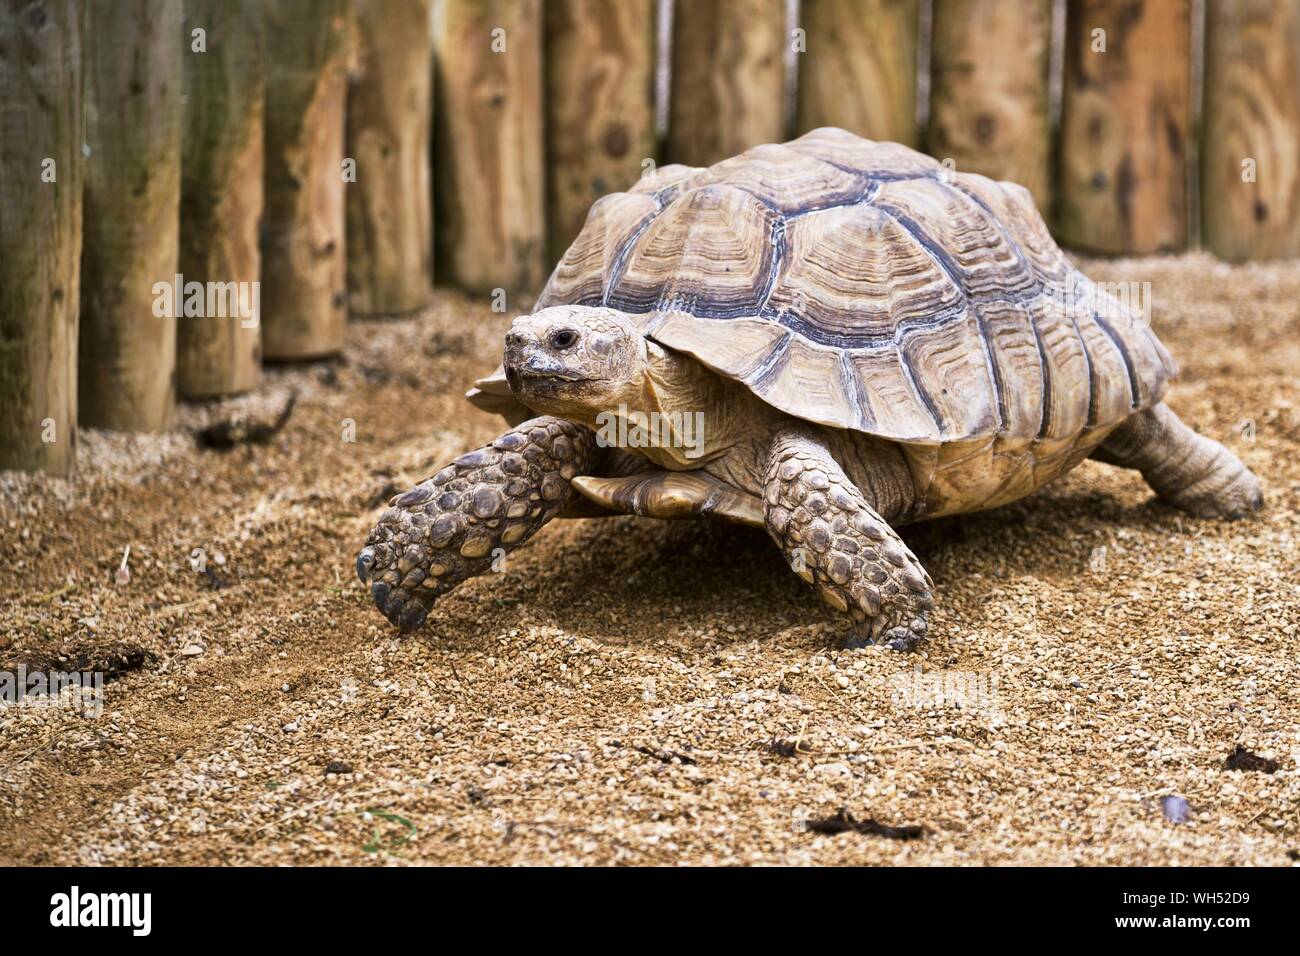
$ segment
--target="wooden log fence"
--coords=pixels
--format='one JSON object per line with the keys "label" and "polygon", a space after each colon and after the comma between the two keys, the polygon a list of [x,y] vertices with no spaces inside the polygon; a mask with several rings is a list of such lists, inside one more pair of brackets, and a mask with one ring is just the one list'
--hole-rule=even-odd
{"label": "wooden log fence", "polygon": [[[262,359],[324,358],[343,348],[346,316],[412,313],[429,303],[433,278],[494,299],[497,308],[525,309],[597,198],[632,185],[655,162],[707,163],[823,125],[840,125],[867,137],[922,145],[950,166],[1028,185],[1063,246],[1124,256],[1201,246],[1230,261],[1300,257],[1300,5],[1288,0],[1206,0],[1204,31],[1193,31],[1192,0],[1072,0],[1066,5],[1059,123],[1049,115],[1053,0],[932,0],[928,124],[918,127],[919,0],[804,0],[788,22],[786,0],[675,0],[670,35],[656,35],[658,0],[31,0],[0,7],[0,467],[71,470],[78,424],[137,430],[167,428],[175,398],[230,395],[256,386]],[[257,287],[260,325],[231,315],[185,314],[185,287]],[[1192,65],[1204,53],[1200,129],[1193,127]],[[656,70],[667,65],[671,93],[656,125]],[[180,277],[179,298],[159,314],[156,289]]]}

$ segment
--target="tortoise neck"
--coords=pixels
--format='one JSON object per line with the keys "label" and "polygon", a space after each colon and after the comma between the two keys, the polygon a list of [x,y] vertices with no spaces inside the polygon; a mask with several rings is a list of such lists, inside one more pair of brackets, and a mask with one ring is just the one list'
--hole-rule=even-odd
{"label": "tortoise neck", "polygon": [[726,425],[732,417],[727,410],[726,384],[714,373],[690,357],[667,350],[647,339],[643,374],[635,378],[621,394],[618,406],[597,413],[593,426],[602,445],[615,445],[638,452],[659,466],[673,470],[693,470],[730,448]]}

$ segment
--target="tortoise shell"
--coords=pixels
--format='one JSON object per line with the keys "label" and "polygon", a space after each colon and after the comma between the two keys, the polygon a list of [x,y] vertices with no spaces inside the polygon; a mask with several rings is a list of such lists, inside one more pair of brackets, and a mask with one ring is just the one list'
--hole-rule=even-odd
{"label": "tortoise shell", "polygon": [[1117,424],[1134,411],[1157,402],[1177,367],[1139,315],[1078,272],[1054,242],[1025,188],[973,174],[952,172],[934,160],[899,144],[867,141],[839,129],[823,128],[783,145],[763,145],[704,169],[669,164],[646,176],[628,192],[607,195],[594,204],[583,229],[551,276],[535,308],[566,304],[609,306],[644,319],[648,337],[748,386],[765,401],[795,417],[908,443],[934,444],[992,437],[1057,440]]}

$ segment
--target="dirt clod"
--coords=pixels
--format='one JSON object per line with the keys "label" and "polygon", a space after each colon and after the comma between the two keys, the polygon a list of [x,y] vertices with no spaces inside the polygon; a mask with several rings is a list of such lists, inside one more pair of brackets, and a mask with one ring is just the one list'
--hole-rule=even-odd
{"label": "dirt clod", "polygon": [[872,818],[857,819],[845,808],[841,808],[835,815],[823,818],[809,819],[806,823],[807,829],[811,832],[822,834],[837,834],[847,832],[855,832],[897,840],[915,840],[923,836],[924,828],[920,825],[907,825],[897,826],[883,824]]}
{"label": "dirt clod", "polygon": [[242,416],[224,418],[206,425],[197,431],[196,437],[201,447],[219,450],[226,450],[242,444],[266,444],[285,427],[294,411],[298,396],[296,391],[290,393],[279,413],[271,420]]}
{"label": "dirt clod", "polygon": [[1280,766],[1276,760],[1262,757],[1238,745],[1226,760],[1225,766],[1230,770],[1274,774]]}

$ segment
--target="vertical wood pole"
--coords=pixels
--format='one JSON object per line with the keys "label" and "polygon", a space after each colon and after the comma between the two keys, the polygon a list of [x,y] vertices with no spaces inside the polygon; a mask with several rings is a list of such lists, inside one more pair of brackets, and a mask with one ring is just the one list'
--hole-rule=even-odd
{"label": "vertical wood pole", "polygon": [[536,292],[546,276],[546,248],[542,47],[543,13],[540,0],[435,0],[434,19],[435,71],[435,234],[439,275],[468,290],[483,293],[495,290]]}
{"label": "vertical wood pole", "polygon": [[1203,242],[1216,255],[1233,261],[1300,257],[1300,3],[1290,0],[1208,0],[1206,28],[1205,97],[1200,175]]}
{"label": "vertical wood pole", "polygon": [[1072,0],[1067,9],[1061,125],[1057,167],[1057,236],[1065,244],[1089,251],[1114,254],[1141,254],[1184,249],[1189,236],[1188,173],[1191,102],[1190,0]]}
{"label": "vertical wood pole", "polygon": [[[264,91],[262,3],[258,0],[185,0],[183,48],[185,104],[184,112],[179,272],[185,285],[202,283],[205,303],[199,316],[177,307],[177,384],[182,396],[203,397],[237,394],[254,388],[260,380],[260,271],[259,226],[263,211]],[[214,290],[213,309],[208,307],[207,289]]]}
{"label": "vertical wood pole", "polygon": [[918,24],[918,0],[803,0],[800,17],[806,48],[796,59],[799,68],[797,123],[799,133],[823,126],[838,126],[869,139],[898,142],[915,147],[920,142],[916,122]]}
{"label": "vertical wood pole", "polygon": [[349,0],[267,0],[264,5],[266,20],[265,206],[262,228],[262,320],[263,352],[266,359],[295,360],[324,357],[337,353],[343,345],[346,318],[344,176],[344,138],[347,73],[351,36]]}
{"label": "vertical wood pole", "polygon": [[655,153],[654,102],[655,0],[549,0],[546,9],[548,239],[549,264],[557,261],[581,229],[592,202],[609,192],[624,190],[633,185]]}
{"label": "vertical wood pole", "polygon": [[952,158],[957,169],[1019,183],[1031,191],[1041,211],[1049,211],[1051,195],[1050,183],[1049,66],[1052,0],[935,0],[932,38],[930,115],[927,152],[941,160]]}
{"label": "vertical wood pole", "polygon": [[171,424],[175,408],[176,302],[163,288],[171,288],[177,268],[180,189],[182,66],[181,54],[182,0],[116,0],[110,3],[90,2],[87,7],[86,67],[86,143],[78,393],[79,419],[85,426],[131,431],[158,431]]}
{"label": "vertical wood pole", "polygon": [[392,315],[412,312],[430,303],[433,270],[430,150],[432,91],[432,48],[429,0],[356,0],[360,68],[349,92],[347,155],[356,162],[356,181],[347,185],[347,240],[349,305],[354,314]]}
{"label": "vertical wood pole", "polygon": [[76,376],[83,189],[81,148],[83,128],[82,69],[84,6],[80,0],[45,0],[26,4],[0,3],[0,469],[42,469],[62,476],[74,466],[77,422]]}
{"label": "vertical wood pole", "polygon": [[759,144],[783,141],[784,60],[787,38],[784,0],[698,0],[675,3],[672,36],[670,114],[666,151],[669,162],[705,167]]}

